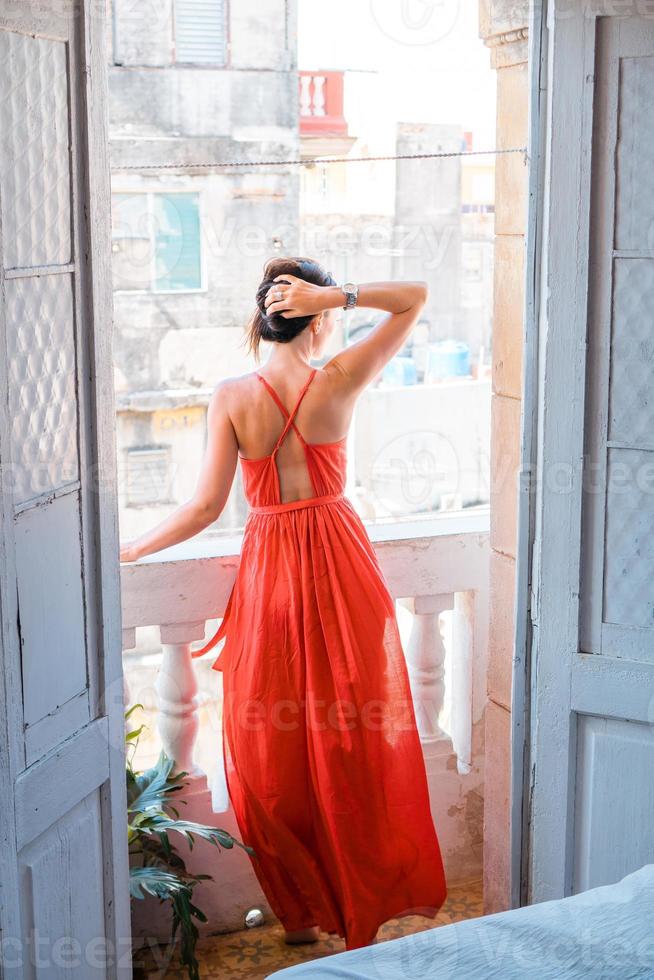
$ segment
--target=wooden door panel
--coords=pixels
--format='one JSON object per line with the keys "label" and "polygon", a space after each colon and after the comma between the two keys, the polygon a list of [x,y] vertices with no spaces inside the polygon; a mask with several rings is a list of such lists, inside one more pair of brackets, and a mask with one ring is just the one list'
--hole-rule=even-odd
{"label": "wooden door panel", "polygon": [[35,967],[32,975],[38,980],[70,975],[91,978],[106,977],[106,970],[102,954],[104,931],[102,884],[103,857],[100,800],[98,790],[77,804],[56,823],[22,850],[20,857],[21,909],[24,927],[38,938],[40,944],[35,946]]}
{"label": "wooden door panel", "polygon": [[28,768],[17,778],[15,786],[15,812],[18,824],[17,841],[19,851],[69,812],[76,802],[89,796],[108,779],[110,763],[110,744],[107,718],[99,718],[82,728],[72,737],[62,742],[57,750]]}
{"label": "wooden door panel", "polygon": [[12,436],[12,471],[15,507],[19,508],[29,501],[47,503],[51,494],[60,494],[68,488],[75,490],[79,484],[78,413],[76,382],[75,308],[73,275],[52,273],[38,278],[28,274],[27,270],[21,278],[9,278],[6,283],[6,310],[9,368],[9,401]]}
{"label": "wooden door panel", "polygon": [[[608,449],[607,486],[605,513],[605,558],[603,623],[640,628],[650,632],[642,634],[642,659],[654,659],[654,567],[654,455],[651,451],[621,448]],[[625,650],[625,656],[633,657],[633,652]],[[603,642],[603,653],[609,652]]]}
{"label": "wooden door panel", "polygon": [[615,248],[621,250],[652,250],[654,246],[654,227],[652,223],[654,212],[654,125],[652,121],[652,94],[654,90],[654,55],[647,48],[653,25],[644,18],[633,18],[613,28],[613,34],[620,33],[622,40],[622,51],[619,55],[619,124],[616,151],[616,193]]}
{"label": "wooden door panel", "polygon": [[111,301],[108,161],[106,151],[105,5],[94,0],[2,0],[0,12],[0,390],[6,406],[0,418],[0,695],[6,724],[0,730],[0,816],[4,846],[0,851],[4,901],[0,905],[0,933],[20,940],[20,962],[11,976],[26,978],[121,978],[131,976],[124,756],[111,352]]}
{"label": "wooden door panel", "polygon": [[588,388],[590,393],[586,423],[588,484],[582,505],[584,552],[581,595],[581,642],[583,650],[599,655],[654,662],[654,333],[654,230],[650,204],[654,202],[654,179],[651,161],[654,150],[654,116],[650,110],[654,67],[654,22],[644,17],[603,17],[597,22],[596,106],[593,147],[588,343]]}
{"label": "wooden door panel", "polygon": [[[532,728],[528,838],[530,899],[541,902],[615,880],[654,859],[654,788],[654,522],[654,245],[650,228],[654,187],[654,117],[651,106],[654,54],[654,21],[635,0],[617,6],[606,0],[578,6],[572,17],[554,0],[549,10],[543,55],[547,56],[546,157],[540,293],[537,456],[541,480],[535,514],[534,567],[537,579],[532,671]],[[550,468],[571,474],[567,486],[548,485]]]}
{"label": "wooden door panel", "polygon": [[32,725],[87,688],[86,647],[84,640],[84,612],[81,567],[82,558],[79,535],[79,501],[76,493],[55,500],[49,508],[34,508],[24,512],[16,523],[17,576],[22,647],[25,725]]}
{"label": "wooden door panel", "polygon": [[652,843],[648,828],[654,827],[654,783],[651,778],[654,755],[654,738],[649,724],[614,718],[602,718],[582,715],[579,719],[577,736],[576,827],[573,890],[580,891],[615,881],[652,861]]}
{"label": "wooden door panel", "polygon": [[[608,438],[611,444],[652,450],[654,447],[654,333],[652,326],[654,319],[654,262],[651,258],[625,257],[615,258],[613,264],[613,293],[609,388]],[[642,472],[643,479],[648,473]]]}
{"label": "wooden door panel", "polygon": [[68,41],[32,36],[8,30],[0,33],[0,90],[3,94],[0,104],[0,129],[3,138],[0,147],[0,177],[3,186],[2,205],[3,237],[5,244],[5,267],[9,269],[68,263],[72,257],[72,238],[70,214],[70,183]]}
{"label": "wooden door panel", "polygon": [[644,161],[654,148],[654,117],[646,109],[648,87],[654,80],[654,25],[650,17],[602,17],[596,22],[595,87],[590,213],[588,353],[586,367],[588,398],[585,417],[586,462],[601,478],[588,478],[582,498],[583,555],[581,570],[581,647],[591,655],[576,658],[571,685],[571,744],[575,753],[573,798],[574,806],[570,885],[573,892],[615,881],[654,859],[652,837],[646,829],[654,824],[654,737],[651,728],[654,685],[654,412],[654,257],[647,203],[653,200],[652,168]]}

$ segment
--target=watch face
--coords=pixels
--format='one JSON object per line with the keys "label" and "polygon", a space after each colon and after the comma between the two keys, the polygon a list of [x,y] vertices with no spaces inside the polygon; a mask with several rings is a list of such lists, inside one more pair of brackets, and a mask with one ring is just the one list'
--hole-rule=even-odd
{"label": "watch face", "polygon": [[348,283],[350,282],[343,284],[342,289],[346,292],[354,292],[356,288],[355,284],[353,283]]}

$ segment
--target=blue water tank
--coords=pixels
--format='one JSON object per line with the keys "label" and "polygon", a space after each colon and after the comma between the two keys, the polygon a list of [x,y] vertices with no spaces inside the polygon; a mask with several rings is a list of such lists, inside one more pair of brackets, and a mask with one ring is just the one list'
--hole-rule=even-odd
{"label": "blue water tank", "polygon": [[427,381],[435,381],[453,377],[465,377],[470,375],[470,348],[463,342],[449,339],[430,344],[427,371]]}
{"label": "blue water tank", "polygon": [[417,382],[417,372],[415,363],[412,357],[404,356],[396,356],[388,362],[383,371],[382,377],[383,383],[392,386],[400,386],[415,385]]}

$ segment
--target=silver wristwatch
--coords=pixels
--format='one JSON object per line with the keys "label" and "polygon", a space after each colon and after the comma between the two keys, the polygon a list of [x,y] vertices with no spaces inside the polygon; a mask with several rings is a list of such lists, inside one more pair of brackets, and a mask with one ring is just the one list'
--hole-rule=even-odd
{"label": "silver wristwatch", "polygon": [[346,299],[345,305],[343,307],[344,310],[349,310],[355,307],[357,303],[359,288],[356,284],[347,282],[341,286],[341,287]]}

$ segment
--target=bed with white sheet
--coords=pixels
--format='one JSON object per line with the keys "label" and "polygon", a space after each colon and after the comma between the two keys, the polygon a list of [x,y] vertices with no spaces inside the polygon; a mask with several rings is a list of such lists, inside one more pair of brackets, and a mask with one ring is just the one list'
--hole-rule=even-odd
{"label": "bed with white sheet", "polygon": [[490,980],[495,977],[504,980],[576,980],[581,977],[596,980],[654,980],[654,864],[649,864],[615,884],[596,888],[567,898],[538,904],[445,926],[431,928],[417,934],[322,958],[276,972],[268,979],[283,980]]}

